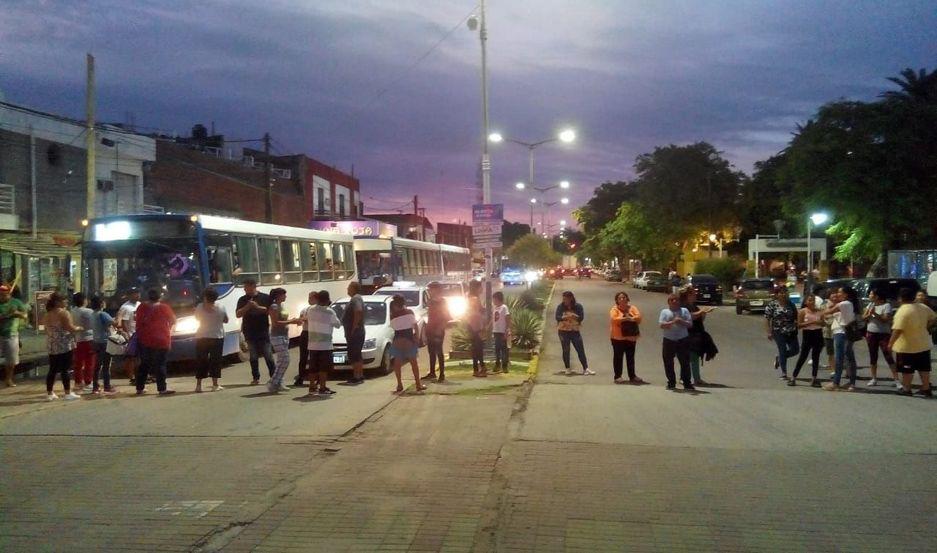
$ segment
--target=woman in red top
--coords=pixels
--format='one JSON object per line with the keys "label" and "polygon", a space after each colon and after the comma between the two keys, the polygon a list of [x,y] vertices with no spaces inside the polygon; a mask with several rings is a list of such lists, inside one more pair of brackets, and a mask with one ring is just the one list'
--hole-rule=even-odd
{"label": "woman in red top", "polygon": [[168,305],[160,301],[161,291],[155,288],[149,290],[147,294],[148,301],[141,304],[135,312],[136,334],[140,351],[141,360],[135,380],[137,395],[144,395],[147,375],[154,373],[158,391],[160,395],[170,395],[176,391],[167,389],[166,380],[166,365],[169,351],[171,347],[171,331],[176,321],[174,313]]}
{"label": "woman in red top", "polygon": [[[635,353],[636,345],[639,335],[639,325],[642,319],[641,313],[636,306],[630,304],[630,296],[625,292],[620,292],[615,295],[615,304],[610,310],[610,333],[613,355],[614,383],[644,384],[643,380],[635,375]],[[623,357],[626,357],[628,376],[628,380],[622,379]]]}

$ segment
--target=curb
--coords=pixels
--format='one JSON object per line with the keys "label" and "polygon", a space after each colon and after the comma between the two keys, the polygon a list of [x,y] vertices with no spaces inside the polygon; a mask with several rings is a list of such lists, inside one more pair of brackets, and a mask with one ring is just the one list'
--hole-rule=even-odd
{"label": "curb", "polygon": [[544,303],[544,308],[542,314],[543,323],[539,337],[539,346],[536,353],[533,356],[528,367],[527,373],[529,381],[533,381],[537,376],[539,371],[539,359],[544,346],[544,342],[543,338],[545,333],[546,322],[547,320],[546,316],[549,310],[556,287],[553,281],[550,292]]}

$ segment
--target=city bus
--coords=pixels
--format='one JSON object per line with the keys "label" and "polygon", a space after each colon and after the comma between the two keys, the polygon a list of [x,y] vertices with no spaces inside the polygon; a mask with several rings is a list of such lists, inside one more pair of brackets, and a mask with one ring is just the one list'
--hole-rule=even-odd
{"label": "city bus", "polygon": [[[243,294],[243,282],[248,279],[257,280],[259,290],[265,293],[276,287],[285,288],[291,317],[306,305],[309,291],[327,290],[334,299],[347,295],[347,285],[356,278],[353,236],[349,235],[206,215],[172,214],[143,214],[98,218],[87,223],[82,244],[82,288],[85,293],[102,297],[109,312],[114,313],[124,301],[130,288],[138,288],[145,299],[147,289],[159,288],[178,319],[173,331],[172,360],[194,359],[194,335],[199,324],[192,315],[205,287],[213,287],[219,294],[218,305],[223,306],[230,317],[225,329],[224,355],[240,352],[240,320],[235,315],[237,301]],[[302,329],[297,325],[290,325],[290,337],[298,336]]]}
{"label": "city bus", "polygon": [[471,279],[471,253],[468,249],[451,245],[426,242],[395,237],[387,238],[355,237],[354,242],[356,264],[362,286],[368,291],[402,280],[424,285],[432,281],[452,281],[465,282]]}

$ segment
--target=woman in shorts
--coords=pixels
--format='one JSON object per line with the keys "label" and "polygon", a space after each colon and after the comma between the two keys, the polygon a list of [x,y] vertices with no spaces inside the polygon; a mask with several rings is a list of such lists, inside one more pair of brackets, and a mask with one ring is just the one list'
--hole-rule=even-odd
{"label": "woman in shorts", "polygon": [[391,326],[395,333],[389,352],[392,359],[392,363],[397,381],[396,393],[401,393],[404,389],[401,376],[401,369],[404,362],[409,361],[412,369],[417,391],[426,390],[421,382],[417,357],[418,353],[418,346],[416,339],[418,328],[414,313],[406,307],[405,297],[399,295],[394,295],[390,304],[391,314]]}

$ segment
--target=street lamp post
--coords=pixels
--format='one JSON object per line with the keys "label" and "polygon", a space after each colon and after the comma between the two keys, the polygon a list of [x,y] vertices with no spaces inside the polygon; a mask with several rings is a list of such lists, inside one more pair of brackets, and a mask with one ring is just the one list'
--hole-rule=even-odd
{"label": "street lamp post", "polygon": [[[808,217],[807,226],[807,243],[806,247],[807,255],[807,283],[810,289],[809,291],[812,292],[813,285],[812,259],[811,236],[811,230],[812,226],[820,226],[828,220],[828,215],[825,213],[819,212],[813,214]],[[806,296],[808,291],[804,291]]]}

